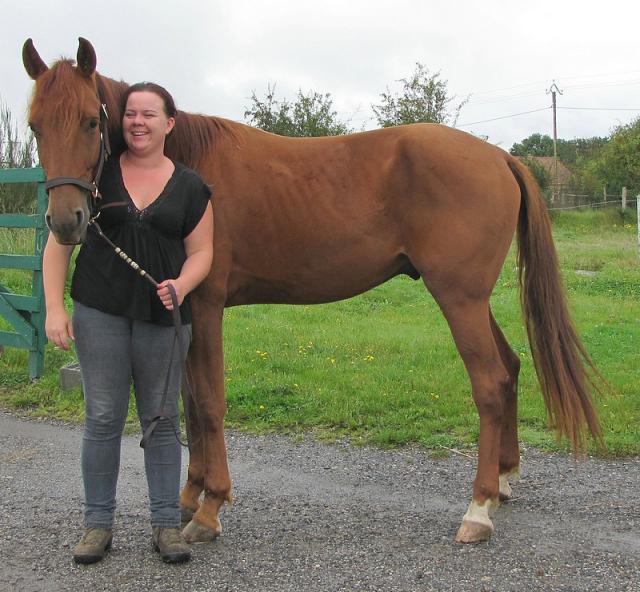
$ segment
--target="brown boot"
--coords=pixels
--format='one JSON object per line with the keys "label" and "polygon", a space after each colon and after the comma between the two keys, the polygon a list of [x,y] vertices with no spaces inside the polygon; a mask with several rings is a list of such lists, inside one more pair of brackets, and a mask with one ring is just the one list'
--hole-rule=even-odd
{"label": "brown boot", "polygon": [[190,549],[178,528],[153,527],[153,533],[152,538],[154,547],[164,561],[168,563],[180,563],[188,561],[191,557]]}
{"label": "brown boot", "polygon": [[100,561],[104,556],[107,550],[110,549],[112,541],[112,533],[111,529],[97,528],[86,528],[82,538],[75,548],[73,554],[73,558],[76,563],[85,564],[90,564]]}

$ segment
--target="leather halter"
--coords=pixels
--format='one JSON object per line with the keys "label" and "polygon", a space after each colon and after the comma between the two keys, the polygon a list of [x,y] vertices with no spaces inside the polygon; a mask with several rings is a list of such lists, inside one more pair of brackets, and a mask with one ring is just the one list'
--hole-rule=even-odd
{"label": "leather halter", "polygon": [[53,188],[64,185],[74,185],[88,191],[88,203],[91,219],[95,219],[99,212],[97,203],[101,198],[98,186],[100,181],[105,161],[111,156],[111,151],[108,130],[108,116],[106,104],[101,103],[100,114],[100,153],[93,181],[89,182],[79,178],[62,176],[47,180],[45,183],[45,189],[47,193]]}

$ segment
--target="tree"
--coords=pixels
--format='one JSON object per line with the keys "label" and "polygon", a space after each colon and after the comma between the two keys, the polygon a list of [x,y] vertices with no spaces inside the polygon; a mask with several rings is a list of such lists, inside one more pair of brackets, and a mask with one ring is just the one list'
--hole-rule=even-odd
{"label": "tree", "polygon": [[[606,144],[607,138],[594,137],[592,138],[570,140],[558,139],[556,143],[557,154],[559,159],[565,164],[574,164],[578,159],[593,155]],[[553,139],[548,135],[544,135],[536,133],[524,139],[519,143],[515,143],[510,150],[511,154],[516,156],[527,157],[553,156],[554,152],[553,147]]]}
{"label": "tree", "polygon": [[547,169],[532,157],[522,157],[522,162],[528,166],[534,176],[544,195],[547,197],[551,186],[551,175]]}
{"label": "tree", "polygon": [[275,98],[275,87],[268,86],[267,92],[263,100],[259,99],[253,90],[251,98],[252,104],[245,109],[244,116],[248,122],[263,130],[283,136],[310,137],[337,135],[343,135],[351,131],[347,123],[339,121],[337,114],[333,107],[330,93],[322,94],[311,90],[306,94],[299,89],[296,100],[293,104],[285,99],[279,100]]}
{"label": "tree", "polygon": [[553,139],[548,135],[542,135],[538,133],[535,133],[526,138],[520,143],[515,143],[510,150],[511,155],[525,157],[530,157],[553,156]]}
{"label": "tree", "polygon": [[449,108],[456,96],[449,96],[446,81],[440,79],[440,73],[430,74],[428,69],[420,62],[416,62],[416,69],[409,79],[404,78],[399,80],[402,85],[402,90],[400,94],[391,92],[387,86],[387,92],[381,93],[382,104],[372,106],[379,125],[383,127],[422,122],[448,124],[455,125],[461,109],[467,100],[463,101],[450,111]]}
{"label": "tree", "polygon": [[607,187],[607,192],[619,193],[623,187],[627,187],[632,195],[640,193],[640,117],[629,124],[617,127],[611,135],[607,143],[594,158],[587,160],[584,165],[584,173],[586,177],[591,179],[594,184]]}
{"label": "tree", "polygon": [[[571,143],[575,145],[575,156],[574,161],[579,162],[588,159],[595,158],[604,147],[608,143],[609,139],[605,137],[599,137],[595,136],[590,138],[579,138],[571,141]],[[568,163],[572,163],[573,161],[567,160]]]}
{"label": "tree", "polygon": [[[22,136],[13,120],[10,109],[0,101],[0,168],[24,168],[34,166],[36,159],[35,142],[32,134]],[[17,185],[0,185],[0,213],[14,212],[27,213],[33,213],[36,207],[35,194],[35,186],[31,184],[21,184]]]}

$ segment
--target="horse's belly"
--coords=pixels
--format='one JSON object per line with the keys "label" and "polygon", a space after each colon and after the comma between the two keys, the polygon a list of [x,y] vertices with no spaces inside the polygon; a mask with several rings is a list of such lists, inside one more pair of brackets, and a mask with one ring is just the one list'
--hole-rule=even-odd
{"label": "horse's belly", "polygon": [[226,305],[230,306],[243,304],[266,303],[313,304],[343,300],[365,292],[400,274],[406,274],[416,279],[420,276],[406,256],[399,254],[381,261],[379,257],[374,256],[344,265],[328,265],[326,261],[309,262],[296,268],[275,267],[268,273],[253,274],[244,278],[241,272],[231,277]]}

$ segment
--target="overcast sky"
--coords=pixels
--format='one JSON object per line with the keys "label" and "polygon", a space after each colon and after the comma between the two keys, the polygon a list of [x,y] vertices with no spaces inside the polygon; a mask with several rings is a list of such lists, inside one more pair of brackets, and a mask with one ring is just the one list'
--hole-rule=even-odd
{"label": "overcast sky", "polygon": [[460,100],[470,97],[458,120],[459,128],[484,136],[505,149],[533,133],[552,133],[551,97],[546,92],[554,79],[564,95],[558,96],[558,137],[567,139],[606,135],[617,125],[628,123],[640,115],[640,4],[629,0],[581,1],[454,0],[433,2],[413,0],[267,0],[141,0],[12,0],[3,4],[0,44],[0,97],[22,124],[32,84],[21,65],[21,47],[29,36],[47,64],[62,56],[75,57],[79,35],[89,39],[96,49],[99,73],[131,83],[143,80],[159,81],[173,93],[179,108],[242,121],[252,91],[263,97],[269,84],[276,85],[276,96],[293,100],[298,90],[330,93],[340,118],[359,130],[378,127],[370,107],[384,90],[400,91],[399,79],[411,76],[417,60],[448,82],[449,92]]}

